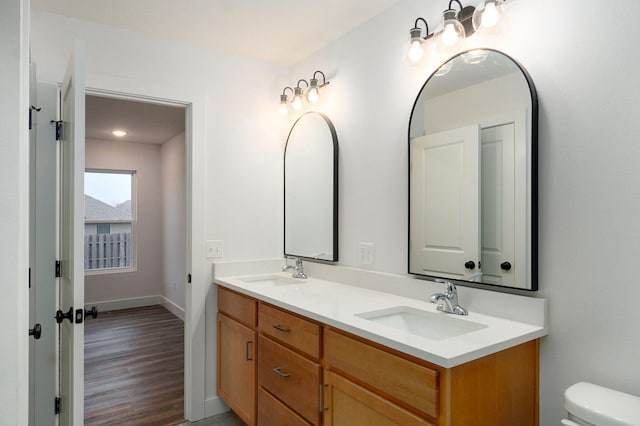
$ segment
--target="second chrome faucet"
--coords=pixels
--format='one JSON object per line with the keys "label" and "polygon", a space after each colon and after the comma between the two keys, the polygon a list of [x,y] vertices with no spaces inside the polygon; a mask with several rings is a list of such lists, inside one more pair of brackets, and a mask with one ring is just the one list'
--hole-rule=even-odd
{"label": "second chrome faucet", "polygon": [[445,293],[438,293],[432,294],[429,298],[430,303],[437,303],[437,309],[446,313],[451,313],[459,315],[468,315],[468,311],[460,306],[458,300],[457,290],[454,284],[448,281],[435,280],[438,282],[442,282],[445,286]]}
{"label": "second chrome faucet", "polygon": [[[294,258],[295,260],[295,265],[292,265],[286,264],[282,267],[282,271],[287,271],[291,270],[295,271],[292,274],[292,278],[302,279],[306,279],[307,277],[305,273],[304,272],[302,260],[299,258]],[[286,258],[285,261],[286,263]]]}

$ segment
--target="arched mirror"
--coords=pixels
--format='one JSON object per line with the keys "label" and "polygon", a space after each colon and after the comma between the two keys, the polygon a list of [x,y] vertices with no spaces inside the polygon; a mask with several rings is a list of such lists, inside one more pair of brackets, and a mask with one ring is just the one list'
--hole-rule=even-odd
{"label": "arched mirror", "polygon": [[510,57],[496,50],[482,49],[462,53],[452,58],[436,70],[425,83],[415,101],[409,124],[409,274],[537,291],[537,96],[532,80],[524,69]]}
{"label": "arched mirror", "polygon": [[338,141],[334,126],[325,115],[315,112],[308,112],[301,116],[294,124],[289,134],[285,148],[284,163],[284,222],[285,234],[284,249],[285,255],[317,260],[338,261],[338,243],[337,239],[338,227],[338,195],[337,191],[338,171]]}

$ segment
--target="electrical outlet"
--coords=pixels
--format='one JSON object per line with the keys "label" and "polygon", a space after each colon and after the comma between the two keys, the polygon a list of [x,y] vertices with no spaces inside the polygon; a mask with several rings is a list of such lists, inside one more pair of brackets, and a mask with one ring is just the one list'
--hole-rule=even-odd
{"label": "electrical outlet", "polygon": [[365,265],[373,265],[375,256],[374,255],[374,249],[375,247],[373,243],[363,242],[359,242],[359,254],[360,264]]}
{"label": "electrical outlet", "polygon": [[220,258],[224,257],[224,244],[223,240],[206,240],[206,258]]}

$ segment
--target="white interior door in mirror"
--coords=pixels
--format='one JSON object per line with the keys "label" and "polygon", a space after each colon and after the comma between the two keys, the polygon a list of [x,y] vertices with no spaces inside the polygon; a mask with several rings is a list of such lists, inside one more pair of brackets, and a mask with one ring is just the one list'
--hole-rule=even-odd
{"label": "white interior door in mirror", "polygon": [[[427,275],[435,275],[448,278],[471,280],[478,272],[478,263],[480,258],[479,227],[480,144],[478,124],[416,138],[412,139],[411,206],[411,222],[412,236],[410,252],[411,270],[418,270]],[[474,262],[474,267],[470,269],[468,262]]]}
{"label": "white interior door in mirror", "polygon": [[509,123],[501,125],[482,129],[481,134],[481,189],[482,193],[481,202],[481,263],[483,276],[482,281],[490,284],[514,286],[514,257],[515,247],[514,208],[514,123]]}

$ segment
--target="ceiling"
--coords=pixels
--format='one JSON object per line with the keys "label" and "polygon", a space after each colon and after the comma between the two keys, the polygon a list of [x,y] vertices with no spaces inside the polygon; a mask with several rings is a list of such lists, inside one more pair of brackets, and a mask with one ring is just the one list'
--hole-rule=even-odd
{"label": "ceiling", "polygon": [[179,41],[234,54],[238,54],[284,66],[291,66],[357,27],[400,0],[171,0],[30,0],[32,8]]}
{"label": "ceiling", "polygon": [[[185,127],[185,108],[96,96],[86,96],[86,105],[85,130],[87,139],[112,140],[140,143],[162,144],[176,135],[184,131]],[[111,132],[118,129],[126,131],[127,135],[123,137],[114,136]]]}
{"label": "ceiling", "polygon": [[[293,65],[372,18],[400,0],[141,0],[31,0],[31,8],[174,40],[220,51],[249,57],[283,66]],[[184,130],[184,109],[140,102],[93,96],[86,96],[86,138],[144,143],[162,143]],[[110,133],[118,127],[128,131],[127,137],[119,138]]]}

